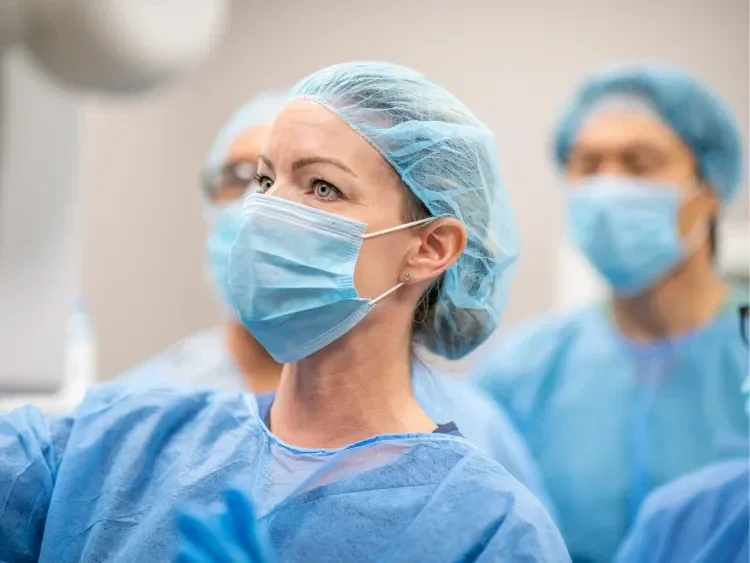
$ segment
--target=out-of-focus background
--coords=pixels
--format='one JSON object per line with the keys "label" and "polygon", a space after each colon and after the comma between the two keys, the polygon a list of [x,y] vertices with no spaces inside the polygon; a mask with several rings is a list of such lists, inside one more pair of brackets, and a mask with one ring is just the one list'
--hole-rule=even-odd
{"label": "out-of-focus background", "polygon": [[[12,161],[14,140],[24,138],[27,145],[38,138],[39,154],[24,166],[11,165],[2,178],[6,184],[25,175],[47,185],[59,181],[46,170],[65,170],[65,162],[76,161],[64,179],[77,185],[78,254],[70,260],[80,260],[80,299],[86,306],[96,335],[98,378],[110,378],[157,353],[184,336],[217,323],[222,317],[204,276],[205,224],[201,217],[200,166],[213,137],[234,108],[261,90],[290,85],[306,74],[331,63],[362,59],[394,61],[422,71],[451,90],[497,133],[501,162],[520,230],[523,251],[502,327],[599,290],[587,271],[566,249],[562,195],[550,156],[550,135],[557,116],[581,78],[607,64],[631,60],[659,61],[680,66],[717,90],[731,104],[747,140],[749,111],[748,3],[744,0],[632,0],[625,2],[584,0],[511,2],[410,0],[360,1],[238,0],[233,3],[230,27],[208,62],[188,76],[142,97],[75,96],[52,87],[23,53],[7,55],[0,84],[7,107],[10,95],[15,113],[26,111],[24,120],[5,119],[2,146],[4,162]],[[749,220],[747,189],[725,216],[729,223],[745,226]]]}

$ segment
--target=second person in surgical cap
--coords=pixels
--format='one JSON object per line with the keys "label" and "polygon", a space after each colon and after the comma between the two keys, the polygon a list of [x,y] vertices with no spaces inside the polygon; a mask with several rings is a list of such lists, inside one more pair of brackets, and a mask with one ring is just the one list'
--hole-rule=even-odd
{"label": "second person in surgical cap", "polygon": [[742,150],[736,123],[721,101],[702,84],[678,71],[656,66],[639,66],[603,72],[591,78],[578,91],[556,131],[555,155],[565,180],[570,232],[575,244],[611,286],[611,300],[572,312],[550,314],[534,321],[511,336],[479,367],[481,384],[510,412],[536,457],[560,517],[562,531],[574,561],[609,562],[647,494],[654,488],[687,472],[732,455],[747,455],[747,422],[739,389],[748,370],[748,356],[737,320],[738,297],[732,294],[714,269],[715,230],[718,214],[741,188]]}

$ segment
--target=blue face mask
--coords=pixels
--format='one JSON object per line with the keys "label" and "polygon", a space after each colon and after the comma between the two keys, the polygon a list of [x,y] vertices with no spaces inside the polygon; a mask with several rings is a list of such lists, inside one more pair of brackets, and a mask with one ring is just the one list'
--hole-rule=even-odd
{"label": "blue face mask", "polygon": [[675,187],[632,178],[599,176],[571,188],[568,194],[569,227],[575,244],[609,283],[617,295],[635,295],[648,288],[679,266],[706,236],[706,230],[700,225],[691,233],[686,244],[681,238],[678,226],[678,216],[682,202],[680,191]]}
{"label": "blue face mask", "polygon": [[210,221],[211,225],[206,244],[206,256],[208,269],[213,286],[221,299],[228,314],[236,316],[235,309],[232,303],[229,285],[229,263],[230,249],[240,229],[242,218],[242,200],[238,200],[226,206],[211,212]]}
{"label": "blue face mask", "polygon": [[376,303],[403,285],[399,283],[375,299],[361,298],[354,287],[353,274],[363,239],[429,223],[432,218],[365,235],[366,224],[283,199],[257,194],[246,198],[243,210],[243,223],[231,251],[229,273],[231,294],[243,324],[278,363],[290,363],[309,356],[341,337],[365,317]]}

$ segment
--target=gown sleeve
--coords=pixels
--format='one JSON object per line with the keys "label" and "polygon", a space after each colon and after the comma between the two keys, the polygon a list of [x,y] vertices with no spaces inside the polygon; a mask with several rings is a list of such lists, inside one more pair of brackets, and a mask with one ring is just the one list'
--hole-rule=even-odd
{"label": "gown sleeve", "polygon": [[46,519],[57,473],[72,425],[72,417],[46,417],[35,407],[25,406],[0,417],[0,561],[11,561],[19,563],[38,561]]}

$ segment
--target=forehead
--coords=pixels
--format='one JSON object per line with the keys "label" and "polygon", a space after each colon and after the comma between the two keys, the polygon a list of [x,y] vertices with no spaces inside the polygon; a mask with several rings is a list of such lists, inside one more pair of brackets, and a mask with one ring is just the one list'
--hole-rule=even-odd
{"label": "forehead", "polygon": [[583,123],[572,150],[586,150],[607,152],[625,150],[635,146],[648,146],[664,152],[686,150],[686,146],[671,128],[656,117],[642,111],[632,110],[608,110],[591,117]]}
{"label": "forehead", "polygon": [[307,100],[297,100],[286,106],[277,117],[273,125],[264,151],[274,162],[311,156],[334,157],[344,161],[353,168],[390,168],[377,150],[357,132],[333,112],[320,104]]}
{"label": "forehead", "polygon": [[271,128],[271,124],[251,127],[241,133],[230,147],[227,156],[227,161],[247,160],[256,161]]}

